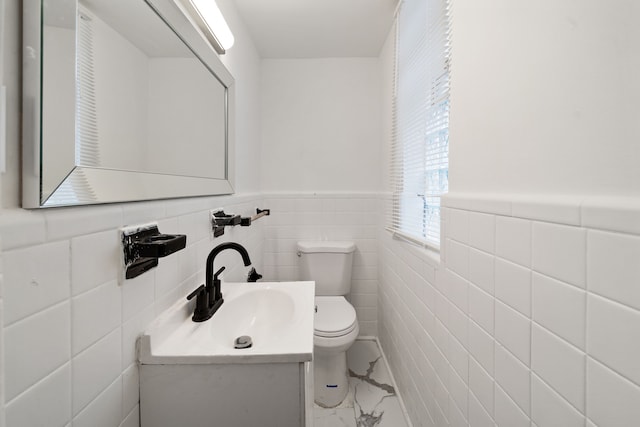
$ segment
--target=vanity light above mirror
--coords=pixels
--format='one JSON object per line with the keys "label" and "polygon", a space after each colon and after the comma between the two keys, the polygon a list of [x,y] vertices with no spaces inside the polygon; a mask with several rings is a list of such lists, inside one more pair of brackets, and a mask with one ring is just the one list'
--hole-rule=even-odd
{"label": "vanity light above mirror", "polygon": [[227,50],[233,46],[235,39],[223,15],[214,0],[173,0],[186,16],[202,34],[215,50],[220,54],[224,54]]}

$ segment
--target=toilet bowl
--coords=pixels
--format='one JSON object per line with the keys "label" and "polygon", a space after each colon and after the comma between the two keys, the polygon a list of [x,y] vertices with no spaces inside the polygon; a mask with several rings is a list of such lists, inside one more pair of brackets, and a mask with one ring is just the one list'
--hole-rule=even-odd
{"label": "toilet bowl", "polygon": [[346,362],[346,352],[354,342],[359,333],[359,327],[356,317],[355,309],[351,305],[343,296],[316,296],[315,301],[317,306],[314,321],[314,400],[322,407],[335,407],[343,401],[348,392],[348,370]]}
{"label": "toilet bowl", "polygon": [[359,330],[355,309],[344,297],[350,290],[352,262],[355,244],[351,242],[337,242],[320,241],[316,242],[297,242],[301,280],[312,280],[316,282],[316,295],[315,300],[316,310],[314,320],[314,401],[322,407],[335,407],[343,401],[348,392],[348,371],[346,361],[346,352],[358,336]]}

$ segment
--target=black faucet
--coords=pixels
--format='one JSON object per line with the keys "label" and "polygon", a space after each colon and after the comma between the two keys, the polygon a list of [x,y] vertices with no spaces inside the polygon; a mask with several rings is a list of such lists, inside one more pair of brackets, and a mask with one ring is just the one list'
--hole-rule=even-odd
{"label": "black faucet", "polygon": [[222,296],[221,287],[221,281],[217,278],[225,269],[225,267],[220,268],[214,275],[214,261],[216,256],[225,249],[233,249],[241,254],[245,266],[251,265],[250,257],[246,249],[242,245],[232,242],[226,242],[217,246],[209,253],[206,263],[206,284],[199,287],[190,294],[186,299],[190,300],[197,295],[196,306],[192,319],[194,322],[200,322],[208,320],[220,307],[224,301]]}

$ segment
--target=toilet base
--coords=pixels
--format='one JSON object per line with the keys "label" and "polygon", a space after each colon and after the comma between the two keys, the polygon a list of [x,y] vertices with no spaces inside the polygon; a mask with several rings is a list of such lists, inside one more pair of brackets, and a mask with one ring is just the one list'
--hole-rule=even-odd
{"label": "toilet base", "polygon": [[348,373],[346,359],[346,352],[334,353],[325,353],[316,349],[314,356],[314,399],[317,405],[327,408],[338,406],[345,398],[348,392]]}

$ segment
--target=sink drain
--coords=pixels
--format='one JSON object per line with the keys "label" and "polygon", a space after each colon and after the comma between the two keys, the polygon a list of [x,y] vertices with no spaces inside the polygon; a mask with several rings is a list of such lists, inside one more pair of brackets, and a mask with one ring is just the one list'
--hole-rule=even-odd
{"label": "sink drain", "polygon": [[244,349],[252,347],[252,340],[250,336],[241,336],[236,338],[234,342],[234,348],[239,349]]}

